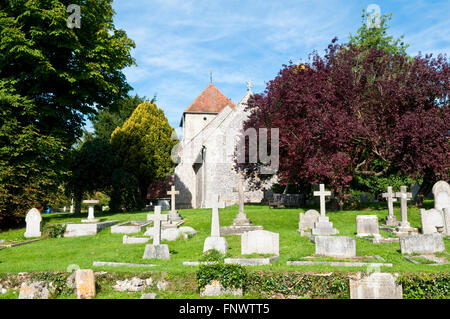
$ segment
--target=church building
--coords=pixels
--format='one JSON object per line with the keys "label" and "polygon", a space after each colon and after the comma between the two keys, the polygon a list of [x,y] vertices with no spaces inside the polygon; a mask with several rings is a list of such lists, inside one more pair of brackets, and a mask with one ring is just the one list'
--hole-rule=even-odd
{"label": "church building", "polygon": [[[243,133],[243,123],[249,115],[244,110],[247,105],[247,101],[252,94],[250,84],[248,84],[246,94],[236,105],[229,99],[215,86],[211,83],[205,89],[184,111],[181,119],[182,137],[177,150],[178,162],[174,174],[174,182],[176,187],[180,192],[177,198],[177,208],[203,208],[207,206],[207,202],[219,194],[221,201],[225,201],[226,205],[232,205],[238,202],[238,194],[234,191],[238,184],[239,177],[234,168],[234,156],[237,142]],[[259,202],[264,198],[263,190],[250,191],[245,185],[245,202]]]}

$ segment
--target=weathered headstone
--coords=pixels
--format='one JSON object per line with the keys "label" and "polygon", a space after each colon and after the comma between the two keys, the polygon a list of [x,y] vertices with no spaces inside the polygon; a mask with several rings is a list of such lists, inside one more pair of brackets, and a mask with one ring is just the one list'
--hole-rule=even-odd
{"label": "weathered headstone", "polygon": [[376,215],[358,215],[356,218],[357,233],[357,237],[363,237],[367,236],[382,237],[379,233],[378,218]]}
{"label": "weathered headstone", "polygon": [[172,185],[171,188],[171,190],[166,193],[171,196],[171,209],[169,212],[169,220],[172,221],[178,221],[182,219],[180,215],[176,209],[176,205],[175,198],[179,193],[180,192],[176,190],[174,185]]}
{"label": "weathered headstone", "polygon": [[350,237],[344,236],[317,236],[314,238],[315,246],[315,254],[318,255],[333,257],[351,258],[356,256],[356,243],[355,239]]}
{"label": "weathered headstone", "polygon": [[400,246],[402,254],[407,254],[420,253],[428,254],[445,251],[445,248],[442,236],[436,232],[432,234],[417,234],[406,236],[400,238]]}
{"label": "weathered headstone", "polygon": [[410,224],[407,219],[407,201],[412,198],[412,194],[409,192],[407,192],[407,190],[406,186],[401,186],[400,188],[400,192],[396,192],[396,197],[400,199],[401,207],[401,218],[400,229],[408,229],[411,227]]}
{"label": "weathered headstone", "polygon": [[434,208],[440,210],[444,208],[450,208],[450,186],[447,182],[443,181],[437,181],[439,182],[435,183],[432,189],[432,192],[434,196]]}
{"label": "weathered headstone", "polygon": [[95,287],[95,280],[94,273],[92,269],[78,269],[75,273],[75,280],[77,296],[78,299],[89,299],[95,296],[96,292]]}
{"label": "weathered headstone", "polygon": [[304,235],[306,230],[314,228],[315,223],[317,222],[320,216],[320,215],[316,210],[310,209],[312,210],[309,210],[304,213],[300,213],[299,216],[298,232],[303,236]]}
{"label": "weathered headstone", "polygon": [[167,244],[161,244],[161,221],[167,221],[168,215],[161,214],[161,206],[155,206],[154,214],[148,217],[148,219],[153,220],[154,224],[153,239],[153,244],[146,245],[143,257],[143,259],[170,259],[170,253]]}
{"label": "weathered headstone", "polygon": [[55,288],[50,286],[47,282],[43,281],[26,281],[21,284],[19,295],[18,299],[49,299],[55,293]]}
{"label": "weathered headstone", "polygon": [[396,282],[397,274],[393,275],[389,273],[374,272],[366,276],[358,272],[355,277],[350,277],[349,283],[350,291],[350,299],[402,299],[402,286]]}
{"label": "weathered headstone", "polygon": [[228,246],[225,238],[220,236],[219,208],[225,208],[225,203],[220,201],[220,197],[221,196],[217,195],[214,200],[208,202],[207,204],[212,210],[211,232],[211,236],[206,238],[204,244],[203,252],[214,249],[224,254],[227,252]]}
{"label": "weathered headstone", "polygon": [[389,186],[387,192],[382,194],[382,197],[386,198],[386,199],[388,206],[388,216],[387,216],[384,224],[387,226],[397,226],[398,222],[394,214],[393,203],[397,200],[395,197],[395,193],[392,192],[392,188],[393,187]]}
{"label": "weathered headstone", "polygon": [[446,208],[441,210],[435,209],[426,210],[424,209],[420,209],[422,229],[422,234],[429,234],[438,232],[438,227],[442,227],[442,233],[446,235],[450,235],[450,209]]}
{"label": "weathered headstone", "polygon": [[241,235],[241,253],[242,255],[255,253],[260,254],[270,254],[279,255],[279,234],[275,233],[265,230],[259,230],[247,232]]}
{"label": "weathered headstone", "polygon": [[312,235],[329,235],[338,234],[339,232],[337,229],[333,228],[333,224],[329,220],[329,219],[325,214],[326,210],[325,205],[325,196],[331,196],[331,191],[325,191],[324,184],[320,184],[320,190],[314,192],[314,196],[318,196],[320,199],[320,216],[314,226],[312,230]]}
{"label": "weathered headstone", "polygon": [[99,204],[99,200],[84,200],[83,203],[87,205],[88,205],[88,217],[86,220],[82,220],[82,222],[92,223],[101,221],[99,219],[95,219],[94,212],[95,205]]}
{"label": "weathered headstone", "polygon": [[26,221],[26,230],[24,234],[24,237],[29,238],[36,237],[40,237],[41,235],[40,226],[42,219],[41,215],[38,209],[34,208],[32,208],[27,214],[25,219]]}

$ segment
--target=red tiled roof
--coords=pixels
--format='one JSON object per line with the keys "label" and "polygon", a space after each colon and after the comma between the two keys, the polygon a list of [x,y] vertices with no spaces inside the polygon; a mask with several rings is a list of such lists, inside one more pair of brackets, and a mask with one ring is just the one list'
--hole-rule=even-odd
{"label": "red tiled roof", "polygon": [[196,112],[203,113],[201,112],[210,113],[218,113],[224,108],[228,105],[229,107],[234,108],[235,106],[232,101],[222,94],[213,84],[209,84],[203,92],[188,106],[184,112]]}

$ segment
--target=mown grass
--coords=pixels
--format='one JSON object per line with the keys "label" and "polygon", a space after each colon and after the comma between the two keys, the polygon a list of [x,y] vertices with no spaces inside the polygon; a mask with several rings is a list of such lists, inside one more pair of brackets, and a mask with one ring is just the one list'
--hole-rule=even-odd
{"label": "mown grass", "polygon": [[[197,230],[198,234],[187,240],[180,240],[162,243],[168,244],[171,255],[171,260],[142,260],[145,244],[122,245],[122,234],[111,234],[109,227],[96,235],[72,238],[47,238],[26,245],[0,249],[0,273],[38,272],[45,271],[66,271],[70,265],[77,265],[81,268],[93,268],[97,271],[119,272],[133,274],[150,270],[154,273],[162,272],[178,276],[195,276],[198,267],[182,265],[183,261],[201,261],[204,239],[210,235],[211,212],[207,209],[187,209],[179,211],[185,221],[184,226],[191,226]],[[300,212],[304,212],[306,209],[287,208],[283,209],[269,209],[263,205],[246,205],[244,209],[254,225],[262,225],[265,230],[280,233],[280,258],[271,265],[249,267],[254,269],[290,272],[295,271],[320,272],[341,271],[351,272],[365,270],[365,267],[337,267],[321,265],[286,266],[287,260],[299,260],[306,256],[314,256],[314,244],[309,241],[307,237],[301,237],[297,231]],[[394,267],[381,267],[381,271],[388,272],[450,272],[450,265],[431,266],[426,264],[414,264],[408,261],[401,255],[399,243],[374,244],[364,239],[356,238],[357,256],[380,256],[386,260],[377,262],[393,263]],[[339,231],[339,236],[356,236],[356,215],[377,215],[380,223],[388,215],[381,202],[361,210],[328,211],[327,215]],[[97,213],[96,217],[106,220],[133,221],[146,220],[147,212],[134,212],[117,214]],[[93,267],[93,261],[105,261],[154,264],[159,265],[151,268],[137,267]],[[65,213],[42,215],[46,223],[79,222],[81,218]],[[229,247],[227,257],[241,257],[240,235],[225,236]],[[220,225],[230,225],[237,213],[237,205],[220,210]],[[25,228],[0,232],[0,239],[7,241],[22,241]],[[416,207],[411,206],[408,210],[408,219],[413,227],[420,227],[420,213]],[[175,292],[160,292],[162,297],[171,298],[183,298],[194,297],[192,293],[179,291]],[[117,292],[112,291],[102,293],[98,297],[107,296],[111,298],[130,298],[130,294]],[[450,247],[450,240],[448,236],[444,241],[448,252]],[[395,208],[395,214],[400,220],[400,210],[398,204]],[[388,237],[390,232],[380,231],[383,236]]]}

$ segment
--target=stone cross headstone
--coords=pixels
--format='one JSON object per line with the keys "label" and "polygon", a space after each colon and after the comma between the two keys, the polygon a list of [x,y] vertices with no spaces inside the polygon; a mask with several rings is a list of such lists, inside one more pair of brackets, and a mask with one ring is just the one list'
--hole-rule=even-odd
{"label": "stone cross headstone", "polygon": [[233,191],[238,193],[238,198],[239,208],[238,213],[235,218],[232,225],[236,226],[247,225],[251,225],[250,221],[247,217],[244,211],[244,179],[242,174],[238,174],[238,187],[233,188]]}
{"label": "stone cross headstone", "polygon": [[320,184],[320,190],[314,192],[314,196],[320,197],[320,216],[314,226],[311,232],[312,235],[331,235],[339,233],[338,229],[333,228],[333,224],[329,220],[329,219],[325,214],[326,209],[325,208],[325,196],[331,196],[331,191],[325,191],[324,184]]}
{"label": "stone cross headstone", "polygon": [[176,190],[174,185],[172,185],[171,188],[171,190],[166,193],[171,196],[171,209],[169,213],[169,220],[174,221],[178,221],[182,219],[176,209],[176,202],[175,198],[179,193],[180,192]]}
{"label": "stone cross headstone", "polygon": [[390,185],[387,190],[387,193],[382,193],[382,197],[386,198],[388,205],[388,215],[385,221],[385,225],[390,226],[397,226],[398,222],[394,214],[393,204],[396,200],[395,195],[396,194],[392,192],[392,188]]}
{"label": "stone cross headstone", "polygon": [[167,221],[168,219],[168,215],[166,214],[161,214],[161,206],[155,206],[154,213],[153,215],[148,216],[148,220],[152,220],[154,222],[153,241],[153,245],[160,245],[161,243],[161,222],[163,221]]}
{"label": "stone cross headstone", "polygon": [[41,215],[38,209],[34,208],[32,208],[27,214],[25,219],[26,223],[26,231],[24,235],[25,238],[40,237],[41,235],[40,226],[42,219]]}
{"label": "stone cross headstone", "polygon": [[331,196],[331,192],[329,191],[325,191],[325,189],[324,184],[320,184],[320,190],[318,191],[314,191],[314,196],[318,196],[320,199],[320,213],[322,217],[325,217],[326,207],[325,209],[326,205],[325,197],[327,196]]}
{"label": "stone cross headstone", "polygon": [[167,244],[161,244],[161,221],[168,221],[168,214],[161,214],[161,206],[155,206],[153,215],[148,215],[146,220],[151,220],[154,222],[153,231],[153,244],[146,245],[144,253],[143,259],[170,259],[170,253]]}
{"label": "stone cross headstone", "polygon": [[441,210],[444,208],[450,208],[450,186],[447,182],[443,181],[439,181],[432,187],[432,192],[434,196],[434,201],[435,209]]}
{"label": "stone cross headstone", "polygon": [[403,228],[410,228],[410,224],[407,219],[407,201],[412,198],[412,194],[409,192],[407,192],[407,190],[406,186],[401,186],[400,188],[400,192],[396,192],[396,197],[400,199],[401,207],[401,220],[400,227]]}
{"label": "stone cross headstone", "polygon": [[228,247],[225,237],[220,237],[220,229],[219,212],[219,208],[225,208],[225,202],[219,200],[221,196],[217,195],[212,197],[214,199],[209,201],[205,204],[212,209],[211,232],[211,236],[205,239],[203,252],[213,249],[217,250],[224,254],[225,254]]}

